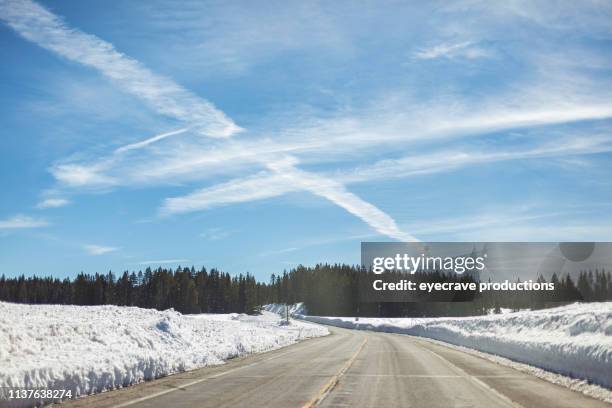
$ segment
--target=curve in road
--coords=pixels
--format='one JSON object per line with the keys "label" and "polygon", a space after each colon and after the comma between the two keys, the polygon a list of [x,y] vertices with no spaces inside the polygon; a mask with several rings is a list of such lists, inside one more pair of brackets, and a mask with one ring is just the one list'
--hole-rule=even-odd
{"label": "curve in road", "polygon": [[527,374],[456,349],[409,336],[342,329],[330,327],[331,336],[308,340],[292,346],[271,352],[233,360],[224,365],[196,370],[118,390],[67,402],[62,406],[95,408],[116,407],[144,408],[261,407],[405,407],[481,407],[588,408],[607,407],[611,405]]}

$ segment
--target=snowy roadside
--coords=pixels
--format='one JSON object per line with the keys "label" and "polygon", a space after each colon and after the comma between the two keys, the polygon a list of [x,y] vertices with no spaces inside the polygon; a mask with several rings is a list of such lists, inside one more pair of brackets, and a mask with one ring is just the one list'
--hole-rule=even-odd
{"label": "snowy roadside", "polygon": [[[532,374],[539,369],[570,377],[579,381],[553,379],[552,381],[568,386],[572,383],[571,388],[584,392],[591,383],[602,387],[590,387],[589,394],[608,400],[612,385],[612,302],[600,303],[575,304],[562,307],[535,311],[527,311],[498,315],[458,318],[371,318],[325,317],[300,315],[299,318],[313,322],[348,328],[406,334],[437,340],[496,356],[532,367]],[[542,378],[551,379],[540,373]]]}
{"label": "snowy roadside", "polygon": [[303,315],[307,313],[304,303],[302,302],[288,305],[276,303],[268,304],[263,306],[263,310],[280,315],[280,316],[284,317],[287,311],[286,307],[289,309],[287,313],[291,316]]}
{"label": "snowy roadside", "polygon": [[455,349],[514,369],[534,376],[555,384],[560,385],[575,391],[612,404],[612,390],[599,385],[592,384],[586,380],[573,378],[541,369],[532,365],[521,363],[496,355],[461,346],[451,344],[434,339],[421,337],[423,340]]}
{"label": "snowy roadside", "polygon": [[205,366],[222,364],[225,360],[246,354],[263,352],[290,345],[304,339],[328,335],[327,328],[294,320],[291,325],[281,325],[279,315],[267,312],[260,316],[232,314],[216,315],[209,314],[184,315],[172,310],[161,311],[132,307],[96,306],[26,305],[0,302],[0,390],[11,388],[63,389],[72,390],[73,396],[87,395]]}

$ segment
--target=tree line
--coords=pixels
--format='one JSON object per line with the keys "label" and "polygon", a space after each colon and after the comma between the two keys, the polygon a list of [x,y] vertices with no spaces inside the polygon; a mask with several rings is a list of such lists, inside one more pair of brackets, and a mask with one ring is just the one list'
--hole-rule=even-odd
{"label": "tree line", "polygon": [[[261,304],[304,302],[309,313],[315,315],[395,317],[400,316],[456,316],[485,314],[505,308],[514,310],[543,308],[576,301],[599,301],[612,300],[612,278],[609,270],[582,271],[575,282],[569,275],[562,276],[552,275],[549,281],[555,283],[555,291],[502,291],[478,293],[458,292],[450,299],[421,299],[417,301],[374,301],[363,294],[363,285],[372,281],[371,273],[358,266],[342,264],[319,264],[312,267],[299,266],[279,274],[272,274],[269,282],[259,282],[249,273],[232,276],[228,273],[213,269],[187,267],[147,269],[143,271],[125,272],[117,277],[113,272],[90,274],[80,273],[73,279],[61,279],[49,277],[0,277],[0,300],[20,303],[43,304],[104,305],[136,306],[161,310],[172,308],[183,313],[254,313]],[[474,282],[478,280],[468,274],[460,275],[435,272],[405,276],[416,282]],[[544,277],[539,277],[537,282],[545,282]]]}
{"label": "tree line", "polygon": [[105,274],[91,274],[79,273],[73,280],[48,277],[29,277],[21,276],[13,278],[0,277],[0,300],[22,303],[41,304],[106,305],[133,306],[163,310],[172,308],[183,313],[252,313],[258,305],[267,303],[269,286],[257,282],[251,274],[233,276],[215,269],[201,269],[176,267],[176,269],[159,268],[154,270],[148,268],[143,272],[125,272],[117,277],[112,271]]}
{"label": "tree line", "polygon": [[[417,301],[404,302],[400,301],[390,302],[370,301],[368,292],[363,291],[364,283],[369,285],[374,278],[371,273],[358,266],[338,264],[320,264],[313,267],[300,266],[280,275],[272,275],[270,285],[274,288],[269,292],[272,296],[270,301],[276,303],[289,303],[304,302],[310,315],[381,317],[424,316],[457,316],[480,315],[500,311],[504,308],[513,310],[528,309],[539,309],[579,301],[587,302],[612,300],[612,277],[610,271],[598,270],[580,272],[575,283],[570,275],[559,276],[555,273],[547,280],[555,284],[555,291],[489,291],[481,293],[456,292],[452,299],[445,301],[433,298],[424,298]],[[478,279],[468,274],[461,275],[432,272],[411,275],[396,273],[395,279],[387,279],[387,281],[398,280],[402,277],[417,282],[477,282]],[[541,276],[535,281],[541,283],[548,281]]]}

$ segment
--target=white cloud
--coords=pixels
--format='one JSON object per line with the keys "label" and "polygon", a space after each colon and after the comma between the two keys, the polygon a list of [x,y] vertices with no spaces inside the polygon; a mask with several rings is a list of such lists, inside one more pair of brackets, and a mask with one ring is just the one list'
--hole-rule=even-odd
{"label": "white cloud", "polygon": [[[213,137],[227,137],[242,130],[209,102],[194,95],[169,79],[154,74],[138,62],[116,51],[113,45],[96,37],[66,26],[62,20],[35,2],[8,0],[0,4],[1,18],[23,37],[66,58],[97,69],[104,75],[116,83],[125,91],[138,97],[159,113],[182,121],[201,133]],[[397,237],[402,236],[392,219],[370,204],[347,192],[337,183],[329,182],[326,187],[314,190],[367,222],[376,229],[393,234]],[[72,186],[80,186],[89,184],[108,185],[113,184],[114,178],[100,174],[100,165],[91,167],[74,164],[60,164],[53,167],[52,171],[58,180]],[[186,128],[155,136],[146,140],[119,148],[114,153],[121,153],[143,147],[173,135],[184,133]],[[104,254],[115,248],[92,246],[86,247],[91,254]],[[308,174],[301,171],[301,176]]]}
{"label": "white cloud", "polygon": [[97,187],[106,187],[118,184],[119,181],[113,177],[104,175],[105,167],[103,162],[92,165],[84,164],[68,163],[64,164],[60,163],[53,165],[50,170],[55,178],[61,183],[73,187],[84,187],[88,188]]}
{"label": "white cloud", "polygon": [[[387,159],[371,164],[320,176],[291,168],[281,163],[274,169],[274,163],[270,165],[272,171],[262,171],[252,176],[236,179],[192,192],[184,196],[168,198],[164,201],[161,210],[163,214],[174,214],[200,211],[224,205],[270,198],[301,190],[307,190],[319,195],[327,194],[334,195],[325,189],[341,189],[342,185],[394,178],[402,178],[447,171],[480,164],[516,160],[535,159],[545,157],[567,157],[600,153],[612,151],[612,136],[583,136],[569,135],[566,139],[554,140],[538,146],[531,146],[525,149],[503,150],[498,149],[488,150],[467,149],[463,150],[445,150],[424,154],[409,155],[398,159]],[[321,194],[314,192],[317,188]]]}
{"label": "white cloud", "polygon": [[[371,156],[374,147],[378,154],[393,152],[394,156],[404,154],[416,143],[430,142],[444,138],[472,137],[496,131],[610,118],[612,114],[608,92],[594,83],[570,87],[566,81],[548,81],[537,78],[506,92],[478,100],[459,100],[443,95],[430,100],[399,97],[392,105],[377,100],[361,111],[352,111],[324,120],[311,117],[301,120],[291,117],[292,125],[264,124],[260,129],[250,132],[246,140],[222,139],[240,130],[231,120],[209,103],[168,79],[154,74],[136,61],[116,51],[112,44],[69,27],[55,15],[32,1],[0,3],[2,18],[22,36],[66,58],[95,68],[126,91],[142,99],[157,112],[183,122],[185,127],[120,147],[105,157],[57,162],[50,170],[61,185],[74,189],[166,184],[208,179],[217,175],[256,174],[195,191],[185,196],[168,198],[162,203],[161,213],[174,214],[203,210],[211,207],[272,197],[298,190],[305,190],[327,199],[361,219],[381,234],[400,239],[414,239],[401,230],[389,215],[347,190],[344,184],[386,177],[401,177],[430,172],[443,171],[479,163],[554,155],[585,154],[608,149],[604,146],[570,146],[565,150],[550,146],[514,151],[442,151],[380,162],[350,170],[326,175],[307,172],[282,161],[289,154],[304,164],[338,162]],[[455,58],[475,59],[490,55],[491,51],[472,41],[442,43],[415,53],[416,59]],[[198,132],[222,138],[203,144]],[[181,134],[181,138],[170,137]]]}
{"label": "white cloud", "polygon": [[416,59],[428,60],[441,58],[452,59],[457,58],[474,59],[492,56],[491,51],[477,45],[470,41],[464,41],[466,42],[452,43],[444,43],[436,45],[432,47],[422,49],[413,54]]}
{"label": "white cloud", "polygon": [[30,217],[25,215],[16,215],[8,219],[0,220],[0,230],[20,229],[33,228],[45,227],[49,225],[47,221],[43,219]]}
{"label": "white cloud", "polygon": [[[612,105],[592,101],[583,103],[570,93],[549,94],[550,101],[540,94],[531,91],[513,99],[485,101],[473,105],[452,101],[434,104],[405,102],[403,110],[395,105],[352,114],[323,121],[314,119],[273,133],[269,138],[253,133],[248,139],[229,141],[212,145],[204,145],[188,135],[181,141],[161,141],[164,147],[132,155],[112,155],[91,161],[66,162],[54,164],[50,170],[56,179],[65,186],[76,188],[105,188],[117,186],[136,186],[165,184],[206,179],[220,174],[230,175],[263,166],[262,161],[273,161],[287,154],[299,157],[301,163],[331,162],[370,155],[374,145],[380,153],[388,150],[398,153],[409,148],[413,143],[453,138],[474,137],[491,132],[530,127],[572,123],[579,121],[612,118]],[[236,191],[237,203],[243,193]],[[253,194],[264,196],[267,192],[262,191]]]}
{"label": "white cloud", "polygon": [[482,150],[451,150],[436,152],[425,155],[412,155],[403,157],[399,159],[385,159],[371,165],[362,166],[352,170],[337,173],[334,177],[345,183],[350,183],[411,176],[441,172],[478,164],[548,157],[566,157],[574,155],[585,155],[612,152],[612,136],[594,135],[596,136],[572,136],[560,140],[556,140],[537,146],[531,146],[526,149],[507,150],[495,149],[490,151]]}
{"label": "white cloud", "polygon": [[195,95],[168,78],[154,74],[139,62],[117,51],[113,45],[97,37],[67,26],[61,19],[42,6],[32,1],[3,0],[0,4],[0,18],[24,38],[67,59],[95,68],[106,77],[115,83],[124,91],[137,97],[158,113],[187,123],[201,134],[212,137],[228,137],[242,130],[211,103]]}
{"label": "white cloud", "polygon": [[291,191],[295,191],[295,188],[287,184],[281,175],[268,172],[261,172],[254,176],[241,179],[232,180],[226,183],[219,184],[212,187],[197,190],[187,195],[179,197],[166,198],[160,210],[164,214],[178,214],[204,210],[221,205],[251,201],[273,197],[287,193]]}
{"label": "white cloud", "polygon": [[119,249],[115,247],[96,245],[92,244],[88,244],[83,246],[84,248],[89,254],[94,255],[101,255],[116,251]]}
{"label": "white cloud", "polygon": [[61,207],[69,204],[70,202],[69,200],[62,198],[48,198],[38,203],[36,207],[40,209],[52,208]]}
{"label": "white cloud", "polygon": [[364,221],[380,234],[404,241],[416,241],[414,237],[401,231],[394,220],[381,210],[350,192],[340,183],[328,178],[300,170],[295,167],[293,159],[289,159],[268,163],[273,173],[261,173],[257,176],[242,180],[236,180],[210,188],[199,190],[186,196],[166,199],[162,207],[162,213],[171,214],[197,211],[223,204],[228,204],[267,198],[284,194],[293,191],[305,190],[328,200],[339,206]]}
{"label": "white cloud", "polygon": [[432,129],[436,132],[461,134],[472,133],[476,134],[493,131],[531,126],[538,126],[569,123],[590,120],[598,120],[612,117],[612,108],[611,104],[601,103],[592,104],[586,103],[570,103],[564,105],[551,103],[544,107],[536,106],[532,103],[527,104],[521,109],[491,109],[485,107],[476,115],[468,115],[457,121],[455,117],[450,120],[441,117],[439,123]]}

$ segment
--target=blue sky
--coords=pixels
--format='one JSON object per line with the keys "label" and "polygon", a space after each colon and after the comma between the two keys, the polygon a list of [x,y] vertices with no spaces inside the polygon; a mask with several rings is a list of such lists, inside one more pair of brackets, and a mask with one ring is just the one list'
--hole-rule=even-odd
{"label": "blue sky", "polygon": [[566,240],[612,240],[612,4],[603,2],[508,1],[406,2],[233,2],[118,1],[114,2],[41,2],[0,0],[0,118],[2,125],[0,172],[0,274],[73,276],[80,271],[93,272],[136,270],[149,266],[203,265],[237,273],[250,271],[261,279],[301,263],[334,262],[358,263],[360,242],[395,240],[553,241]]}

